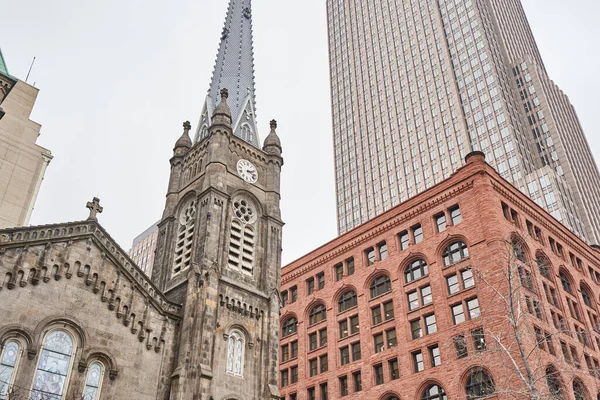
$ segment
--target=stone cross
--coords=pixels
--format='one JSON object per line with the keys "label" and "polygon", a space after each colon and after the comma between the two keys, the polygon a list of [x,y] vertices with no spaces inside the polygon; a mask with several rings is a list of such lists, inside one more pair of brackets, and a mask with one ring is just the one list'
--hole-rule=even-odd
{"label": "stone cross", "polygon": [[87,220],[97,220],[97,214],[102,213],[103,209],[104,208],[100,206],[100,199],[95,197],[94,197],[92,201],[93,202],[88,202],[86,206],[90,211],[89,218],[88,216]]}

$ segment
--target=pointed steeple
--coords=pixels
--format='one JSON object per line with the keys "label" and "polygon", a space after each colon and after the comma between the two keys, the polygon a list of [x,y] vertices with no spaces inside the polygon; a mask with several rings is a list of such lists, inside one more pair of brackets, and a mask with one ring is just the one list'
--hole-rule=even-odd
{"label": "pointed steeple", "polygon": [[234,135],[240,137],[256,147],[261,147],[257,129],[255,110],[255,87],[251,0],[230,0],[227,15],[222,33],[215,67],[209,91],[202,112],[194,141],[198,142],[208,136],[208,129],[212,123],[212,116],[215,106],[221,99],[220,93],[223,88],[229,90],[228,104],[230,108]]}

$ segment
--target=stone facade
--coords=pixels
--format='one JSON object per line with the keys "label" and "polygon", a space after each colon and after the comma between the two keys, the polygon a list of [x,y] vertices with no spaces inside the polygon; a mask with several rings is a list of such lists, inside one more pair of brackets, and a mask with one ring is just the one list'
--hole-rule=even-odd
{"label": "stone facade", "polygon": [[[281,242],[282,224],[279,207],[279,178],[283,162],[275,121],[262,151],[233,134],[225,89],[222,102],[216,108],[208,137],[193,146],[188,133],[191,126],[186,122],[183,136],[177,141],[171,161],[171,175],[164,214],[159,224],[158,242],[152,281],[110,237],[97,222],[97,214],[102,212],[98,198],[88,204],[90,215],[87,221],[36,227],[0,230],[0,368],[0,399],[4,395],[2,382],[36,400],[41,398],[40,386],[48,393],[63,393],[61,399],[78,399],[84,391],[95,390],[98,394],[85,399],[256,400],[279,399],[277,384]],[[47,355],[53,334],[68,338],[73,344],[68,351]],[[98,387],[90,386],[88,379],[99,365],[102,372]],[[57,362],[57,372],[46,365],[59,356],[69,360],[65,363]],[[14,347],[19,349],[12,365],[4,361]],[[251,164],[255,168],[249,175],[239,165],[247,167]],[[52,385],[58,381],[65,387],[64,392]],[[43,367],[48,379],[39,378]]]}
{"label": "stone facade", "polygon": [[[0,68],[0,215],[0,228],[6,228],[27,225],[29,221],[47,167],[52,158],[50,151],[36,144],[41,128],[39,124],[29,119],[38,94],[38,89],[9,75],[6,68]],[[0,63],[5,67],[3,58]]]}
{"label": "stone facade", "polygon": [[[375,400],[422,399],[433,400],[491,398],[530,398],[519,375],[525,368],[519,357],[514,332],[508,324],[508,312],[501,295],[514,300],[525,353],[529,355],[540,399],[555,398],[549,395],[548,374],[557,379],[562,399],[595,399],[600,389],[600,329],[598,317],[600,310],[600,249],[589,246],[500,176],[479,152],[467,156],[467,163],[448,179],[313,251],[283,268],[280,356],[280,390],[284,400],[371,399]],[[471,373],[485,371],[493,381],[495,393],[487,392],[480,396],[467,392]],[[460,338],[465,353],[458,354],[456,344]],[[486,391],[489,387],[476,384],[472,390]],[[509,291],[507,283],[509,275],[514,289]],[[502,351],[501,344],[510,345],[509,351]],[[544,339],[538,343],[537,329]],[[510,356],[519,367],[514,369]],[[521,254],[523,261],[512,254]]]}

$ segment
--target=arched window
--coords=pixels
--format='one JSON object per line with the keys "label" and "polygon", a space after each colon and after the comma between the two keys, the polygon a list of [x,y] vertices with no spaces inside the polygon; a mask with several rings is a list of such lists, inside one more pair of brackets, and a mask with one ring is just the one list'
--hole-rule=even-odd
{"label": "arched window", "polygon": [[355,292],[351,290],[346,292],[342,295],[338,301],[339,311],[340,312],[342,312],[354,307],[357,306],[357,296]]}
{"label": "arched window", "polygon": [[413,262],[406,268],[405,273],[406,283],[408,283],[428,275],[428,267],[427,263],[423,260],[417,260]]}
{"label": "arched window", "polygon": [[525,251],[524,250],[523,245],[519,239],[513,238],[511,242],[513,254],[517,260],[518,260],[525,263],[526,261]]}
{"label": "arched window", "polygon": [[19,360],[20,346],[17,341],[8,341],[4,346],[0,354],[0,399],[5,399],[14,380],[16,368]]}
{"label": "arched window", "polygon": [[550,367],[546,368],[546,380],[549,390],[550,394],[558,399],[562,399],[562,387],[559,376],[558,371],[554,367],[550,366]]}
{"label": "arched window", "polygon": [[546,278],[550,280],[550,269],[548,261],[544,257],[540,256],[537,256],[536,261],[537,261],[538,269],[541,275]]}
{"label": "arched window", "polygon": [[309,325],[313,325],[319,322],[326,320],[326,309],[325,305],[320,304],[312,308],[312,309],[309,314]]}
{"label": "arched window", "polygon": [[177,232],[177,236],[175,250],[175,258],[173,268],[173,276],[189,268],[191,261],[191,257],[195,225],[197,200],[193,199],[187,202],[181,209],[179,219],[179,226]]}
{"label": "arched window", "polygon": [[241,270],[249,274],[253,274],[253,269],[255,253],[257,212],[256,208],[251,200],[242,196],[238,196],[233,202],[233,215],[231,224],[228,263],[230,267]]}
{"label": "arched window", "polygon": [[495,393],[495,388],[494,383],[491,377],[485,370],[481,369],[477,369],[470,374],[466,386],[466,392],[468,400],[483,398],[491,395]]}
{"label": "arched window", "polygon": [[391,397],[387,397],[386,400],[401,400],[396,396],[389,396]]}
{"label": "arched window", "polygon": [[445,250],[443,254],[444,265],[447,266],[457,263],[464,259],[469,257],[469,251],[467,246],[464,242],[460,241],[450,244]]}
{"label": "arched window", "polygon": [[297,320],[295,317],[291,317],[284,322],[282,329],[282,337],[286,337],[297,332]]}
{"label": "arched window", "polygon": [[447,396],[444,390],[441,386],[434,384],[429,386],[425,389],[425,390],[422,397],[421,396],[421,400],[447,400]]}
{"label": "arched window", "polygon": [[243,123],[240,127],[240,137],[247,142],[252,143],[254,138],[253,132],[251,126],[247,123]]}
{"label": "arched window", "polygon": [[100,397],[101,387],[104,373],[104,369],[103,365],[99,362],[94,362],[89,366],[86,380],[85,387],[83,395],[83,400],[98,400]]}
{"label": "arched window", "polygon": [[391,291],[391,283],[390,278],[386,275],[382,275],[373,280],[370,286],[370,294],[371,298],[373,298],[389,292]]}
{"label": "arched window", "polygon": [[46,337],[41,350],[33,384],[32,393],[32,400],[60,399],[63,395],[65,391],[70,370],[72,363],[72,357],[74,350],[74,344],[73,339],[70,334],[62,330],[56,330],[49,333]]}
{"label": "arched window", "polygon": [[588,400],[585,394],[586,394],[585,387],[580,381],[576,380],[573,383],[573,393],[576,400]]}
{"label": "arched window", "polygon": [[236,376],[243,376],[244,353],[245,349],[245,343],[244,336],[238,331],[234,330],[229,334],[228,343],[227,366],[227,372]]}
{"label": "arched window", "polygon": [[586,306],[593,308],[592,298],[591,297],[587,289],[583,286],[580,287],[583,300]]}
{"label": "arched window", "polygon": [[559,273],[562,286],[565,291],[571,294],[572,294],[572,289],[570,281],[566,275],[563,271],[559,271],[561,272]]}

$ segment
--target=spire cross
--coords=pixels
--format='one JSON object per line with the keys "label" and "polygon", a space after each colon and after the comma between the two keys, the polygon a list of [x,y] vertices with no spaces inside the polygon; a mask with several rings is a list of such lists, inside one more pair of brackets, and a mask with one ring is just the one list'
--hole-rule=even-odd
{"label": "spire cross", "polygon": [[100,206],[100,199],[96,197],[94,197],[92,201],[87,203],[86,206],[90,211],[90,213],[87,219],[88,220],[97,220],[97,214],[102,213],[103,209],[104,208]]}

